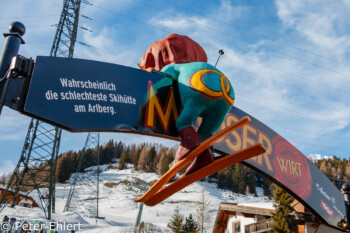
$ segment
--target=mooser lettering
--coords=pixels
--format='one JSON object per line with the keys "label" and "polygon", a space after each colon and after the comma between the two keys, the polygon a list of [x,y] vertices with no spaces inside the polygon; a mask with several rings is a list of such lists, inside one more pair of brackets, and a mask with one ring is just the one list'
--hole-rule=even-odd
{"label": "mooser lettering", "polygon": [[116,87],[114,83],[111,82],[109,83],[105,81],[101,82],[97,81],[92,81],[88,80],[84,81],[71,79],[65,78],[60,78],[60,80],[62,87],[76,88],[95,89],[99,90],[116,91]]}

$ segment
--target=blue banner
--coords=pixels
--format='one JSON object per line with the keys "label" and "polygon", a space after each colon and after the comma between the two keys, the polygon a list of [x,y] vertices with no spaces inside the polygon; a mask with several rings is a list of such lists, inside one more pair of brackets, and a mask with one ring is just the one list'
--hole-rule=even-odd
{"label": "blue banner", "polygon": [[[48,57],[37,57],[24,108],[24,113],[61,127],[73,132],[86,131],[104,131],[129,132],[169,138],[177,140],[177,134],[175,123],[181,111],[181,103],[178,93],[178,86],[177,82],[159,75],[136,69],[119,65],[86,60]],[[233,107],[220,128],[225,128],[245,116],[250,116],[252,122],[237,131],[233,132],[222,139],[213,146],[215,150],[225,155],[235,152],[257,143],[261,143],[266,148],[266,153],[245,161],[244,164],[252,168],[285,188],[291,194],[300,201],[316,216],[328,224],[334,227],[344,218],[346,214],[343,196],[340,192],[321,171],[298,150],[281,136],[271,129],[253,117],[237,108]],[[196,124],[200,124],[200,119]]]}

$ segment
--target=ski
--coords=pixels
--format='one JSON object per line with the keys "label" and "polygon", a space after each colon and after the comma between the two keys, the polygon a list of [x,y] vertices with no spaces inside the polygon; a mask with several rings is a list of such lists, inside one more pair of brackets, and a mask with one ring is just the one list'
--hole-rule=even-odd
{"label": "ski", "polygon": [[148,206],[152,206],[156,205],[172,195],[177,192],[189,185],[210,175],[224,168],[258,155],[263,153],[266,151],[261,144],[256,144],[240,151],[227,156],[222,157],[216,160],[212,163],[188,175],[186,175],[170,184],[157,192],[156,194],[146,201],[143,203]]}
{"label": "ski", "polygon": [[193,159],[199,155],[206,149],[213,144],[218,140],[229,133],[242,127],[251,122],[250,118],[247,116],[238,121],[234,124],[216,133],[206,140],[201,143],[198,147],[189,152],[187,156],[177,163],[166,172],[148,191],[142,196],[134,200],[136,202],[146,202],[158,191],[174,176],[183,168],[190,163]]}
{"label": "ski", "polygon": [[12,230],[16,222],[16,218],[11,218],[10,220],[10,224],[8,228],[5,232],[6,233],[12,233]]}

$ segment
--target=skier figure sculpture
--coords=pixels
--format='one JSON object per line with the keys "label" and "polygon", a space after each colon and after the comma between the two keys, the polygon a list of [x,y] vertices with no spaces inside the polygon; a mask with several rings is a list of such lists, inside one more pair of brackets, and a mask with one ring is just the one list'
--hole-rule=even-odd
{"label": "skier figure sculpture", "polygon": [[[176,126],[181,142],[175,156],[175,164],[183,158],[203,141],[212,135],[221,125],[234,102],[234,90],[228,79],[215,67],[207,63],[207,55],[201,46],[188,37],[175,34],[172,34],[156,42],[152,43],[142,57],[140,68],[146,70],[154,69],[172,76],[178,83],[179,89],[179,93],[183,108],[176,122]],[[200,154],[191,164],[187,169],[185,174],[189,174],[209,164],[214,161],[214,155],[211,147]],[[199,128],[197,132],[193,125],[199,116],[202,120]]]}

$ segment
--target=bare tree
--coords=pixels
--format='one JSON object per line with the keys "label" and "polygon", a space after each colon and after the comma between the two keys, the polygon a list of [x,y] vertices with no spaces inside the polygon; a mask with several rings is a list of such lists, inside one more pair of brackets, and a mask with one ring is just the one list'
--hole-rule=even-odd
{"label": "bare tree", "polygon": [[207,228],[210,227],[209,224],[211,221],[211,217],[209,212],[210,210],[210,205],[211,203],[207,196],[205,192],[206,190],[205,186],[205,182],[204,180],[203,185],[200,199],[197,205],[197,220],[199,228],[199,232],[203,233],[206,232]]}
{"label": "bare tree", "polygon": [[6,176],[4,172],[0,179],[0,185],[6,186]]}

